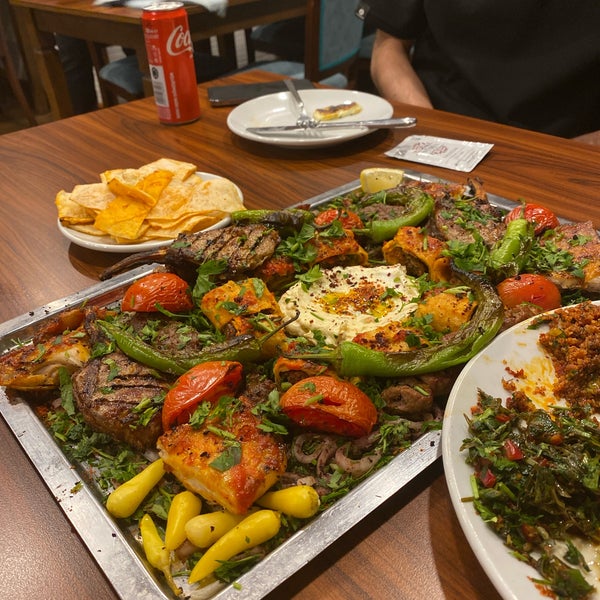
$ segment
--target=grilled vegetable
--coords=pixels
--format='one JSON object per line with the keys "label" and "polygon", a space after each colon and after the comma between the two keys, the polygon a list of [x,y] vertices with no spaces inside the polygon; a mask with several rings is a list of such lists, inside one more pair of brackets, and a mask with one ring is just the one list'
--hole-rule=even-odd
{"label": "grilled vegetable", "polygon": [[522,218],[525,219],[534,225],[534,231],[535,235],[539,235],[548,229],[553,229],[559,226],[560,222],[554,213],[548,208],[532,203],[524,203],[523,205],[516,207],[505,216],[505,222],[508,223],[513,220]]}
{"label": "grilled vegetable", "polygon": [[126,330],[112,323],[99,320],[98,325],[113,339],[120,350],[129,357],[145,365],[156,369],[163,372],[176,375],[183,374],[186,370],[178,361],[151,347],[138,337]]}
{"label": "grilled vegetable", "polygon": [[418,225],[424,221],[431,213],[434,207],[434,199],[429,195],[425,193],[411,197],[406,206],[406,211],[402,216],[388,220],[374,220],[368,225],[369,235],[374,242],[382,242],[393,238],[399,228],[407,226],[413,226]]}
{"label": "grilled vegetable", "polygon": [[508,223],[505,234],[500,242],[491,251],[488,262],[491,273],[497,279],[499,275],[510,276],[514,276],[520,273],[527,258],[527,254],[532,244],[534,236],[532,224],[525,219],[514,219]]}
{"label": "grilled vegetable", "polygon": [[257,500],[257,504],[265,508],[272,509],[293,517],[305,519],[314,516],[318,511],[320,504],[320,499],[318,494],[312,486],[306,485],[296,485],[287,488],[267,493]]}
{"label": "grilled vegetable", "polygon": [[225,534],[206,551],[194,567],[189,578],[189,583],[194,583],[202,580],[214,572],[222,562],[230,559],[240,553],[255,547],[267,541],[276,535],[280,529],[281,521],[278,513],[271,510],[260,510],[250,515]]}
{"label": "grilled vegetable", "polygon": [[109,334],[123,353],[143,364],[163,372],[177,375],[181,375],[196,365],[205,362],[213,361],[230,360],[246,362],[254,362],[261,358],[262,354],[261,348],[263,341],[267,336],[258,340],[254,335],[248,334],[240,335],[218,344],[214,344],[197,354],[184,358],[174,358],[147,344],[139,337],[115,324],[104,321],[98,321],[99,325]]}
{"label": "grilled vegetable", "polygon": [[369,434],[377,420],[377,410],[369,397],[352,383],[327,376],[316,376],[303,379],[288,389],[280,398],[280,405],[283,412],[298,425],[321,431],[356,437]]}
{"label": "grilled vegetable", "polygon": [[175,583],[172,576],[170,565],[170,552],[166,548],[150,515],[145,514],[140,521],[139,526],[144,552],[149,563],[155,568],[161,571],[164,575],[169,586],[176,595],[181,595],[181,590]]}
{"label": "grilled vegetable", "polygon": [[399,228],[407,226],[415,226],[420,224],[432,213],[435,202],[432,196],[416,188],[412,188],[405,191],[399,190],[402,193],[397,193],[397,190],[390,190],[386,192],[379,192],[384,200],[389,196],[394,198],[389,203],[394,205],[398,204],[403,206],[404,208],[399,216],[389,219],[374,219],[367,223],[366,228],[362,229],[356,229],[354,233],[366,235],[375,242],[379,243],[393,238]]}
{"label": "grilled vegetable", "polygon": [[511,278],[507,278],[498,284],[497,290],[501,300],[506,307],[514,307],[524,303],[534,304],[546,310],[551,310],[560,307],[562,303],[561,293],[557,286],[550,280],[542,275],[534,274],[522,274]]}
{"label": "grilled vegetable", "polygon": [[188,371],[178,379],[166,395],[163,407],[162,416],[163,428],[165,432],[175,424],[187,422],[190,416],[201,402],[213,402],[222,396],[233,394],[241,382],[242,376],[242,363],[230,361],[212,361],[199,364]]}
{"label": "grilled vegetable", "polygon": [[207,548],[213,544],[226,533],[246,518],[246,515],[238,515],[225,511],[214,511],[216,512],[207,513],[196,516],[189,520],[185,526],[185,530],[187,538],[190,542],[199,548]]}
{"label": "grilled vegetable", "polygon": [[173,273],[158,272],[150,274],[136,281],[126,290],[121,303],[122,311],[151,312],[157,311],[159,306],[171,312],[182,312],[191,310],[193,306],[188,283],[177,275]]}
{"label": "grilled vegetable", "polygon": [[171,503],[168,514],[165,535],[165,546],[168,551],[174,550],[180,546],[187,538],[185,528],[188,521],[200,513],[202,506],[202,502],[196,495],[187,490],[175,495]]}
{"label": "grilled vegetable", "polygon": [[118,518],[125,518],[130,517],[134,513],[151,490],[156,486],[163,476],[165,472],[162,459],[157,459],[134,477],[116,488],[109,496],[106,503],[106,507],[110,514]]}

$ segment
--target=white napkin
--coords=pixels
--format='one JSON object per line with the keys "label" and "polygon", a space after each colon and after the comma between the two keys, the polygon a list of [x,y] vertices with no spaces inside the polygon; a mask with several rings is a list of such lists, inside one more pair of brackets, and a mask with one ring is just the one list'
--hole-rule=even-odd
{"label": "white napkin", "polygon": [[[227,5],[227,0],[185,0],[186,3],[198,4],[205,7],[208,11],[216,13],[220,16],[225,16]],[[126,7],[143,9],[153,3],[153,0],[94,0],[93,5],[101,5],[105,4],[126,6]]]}

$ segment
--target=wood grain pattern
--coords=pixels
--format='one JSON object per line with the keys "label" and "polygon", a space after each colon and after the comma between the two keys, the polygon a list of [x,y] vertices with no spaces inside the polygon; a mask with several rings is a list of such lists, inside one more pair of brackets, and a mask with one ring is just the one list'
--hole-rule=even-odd
{"label": "wood grain pattern", "polygon": [[[415,168],[456,181],[466,181],[465,174],[385,158],[384,153],[410,134],[423,134],[494,143],[494,149],[470,176],[482,179],[488,191],[516,200],[521,198],[546,204],[568,219],[590,219],[600,228],[600,148],[434,111],[397,106],[394,115],[415,114],[420,122],[414,130],[382,131],[324,150],[285,150],[243,140],[229,132],[225,124],[229,108],[211,108],[206,100],[206,85],[199,87],[203,113],[199,122],[178,128],[159,125],[152,98],[21,131],[0,137],[0,242],[3,254],[0,263],[0,319],[4,321],[97,282],[98,274],[122,255],[99,253],[72,245],[57,231],[54,198],[59,190],[98,180],[99,173],[108,168],[136,167],[162,156],[195,162],[200,170],[221,174],[237,182],[244,191],[247,207],[284,207],[358,178],[361,168],[376,166]],[[499,599],[471,551],[453,513],[440,462],[429,469],[280,588],[270,598],[387,599]],[[0,445],[4,457],[0,464],[0,530],[3,534],[5,553],[0,565],[0,588],[6,598],[83,600],[116,598],[114,592],[13,437],[4,422],[0,422]],[[238,74],[236,81],[247,82],[271,78],[269,74]]]}

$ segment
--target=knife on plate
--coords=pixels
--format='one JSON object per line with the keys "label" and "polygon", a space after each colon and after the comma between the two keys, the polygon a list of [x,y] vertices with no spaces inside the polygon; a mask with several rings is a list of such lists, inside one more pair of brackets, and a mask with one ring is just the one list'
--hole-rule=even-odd
{"label": "knife on plate", "polygon": [[246,132],[262,135],[275,134],[285,132],[305,131],[305,132],[328,129],[338,129],[361,128],[373,129],[388,128],[401,128],[412,127],[416,125],[417,119],[412,117],[396,118],[355,121],[321,121],[312,126],[289,125],[257,127],[250,127],[246,128]]}

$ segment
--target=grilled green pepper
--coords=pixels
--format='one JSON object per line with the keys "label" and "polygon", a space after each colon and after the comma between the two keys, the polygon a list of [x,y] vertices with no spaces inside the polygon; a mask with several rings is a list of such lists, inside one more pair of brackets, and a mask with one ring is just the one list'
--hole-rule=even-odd
{"label": "grilled green pepper", "polygon": [[393,238],[397,232],[401,227],[416,226],[420,224],[430,215],[433,210],[435,202],[431,195],[422,192],[410,194],[404,205],[405,209],[401,215],[395,218],[387,220],[381,219],[382,220],[375,219],[369,222],[366,229],[360,229],[354,230],[355,233],[364,234],[371,238],[375,242],[380,243]]}
{"label": "grilled green pepper", "polygon": [[497,279],[502,279],[518,275],[522,269],[534,239],[534,227],[530,222],[523,218],[513,220],[508,223],[505,234],[498,244],[491,250],[488,262],[489,268],[492,276]]}
{"label": "grilled green pepper", "polygon": [[243,362],[255,362],[261,358],[261,349],[264,339],[248,334],[237,336],[219,344],[214,344],[197,354],[187,357],[174,357],[167,355],[146,343],[136,335],[112,323],[105,321],[98,321],[99,325],[109,334],[123,353],[140,363],[163,372],[179,376],[201,362],[227,360]]}
{"label": "grilled green pepper", "polygon": [[416,375],[438,371],[466,362],[488,344],[495,336],[503,321],[503,306],[493,286],[483,279],[466,272],[454,269],[455,276],[470,287],[477,301],[477,307],[470,321],[464,326],[449,337],[444,345],[428,347],[405,352],[386,352],[376,351],[351,341],[342,342],[335,350],[325,353],[295,355],[295,358],[308,358],[332,363],[339,374],[345,376],[365,376],[396,377]]}

